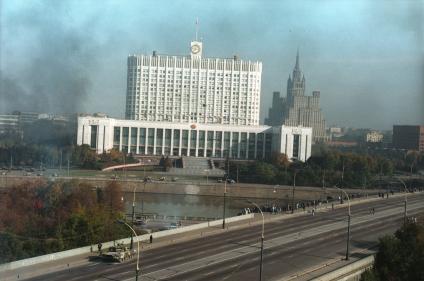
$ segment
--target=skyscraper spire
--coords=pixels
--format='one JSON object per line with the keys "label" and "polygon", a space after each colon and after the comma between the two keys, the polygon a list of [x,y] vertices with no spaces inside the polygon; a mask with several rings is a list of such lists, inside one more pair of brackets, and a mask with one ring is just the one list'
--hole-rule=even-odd
{"label": "skyscraper spire", "polygon": [[199,21],[197,16],[195,24],[195,41],[198,41],[198,37],[199,25]]}
{"label": "skyscraper spire", "polygon": [[299,70],[299,48],[297,48],[296,62],[295,66],[295,70]]}

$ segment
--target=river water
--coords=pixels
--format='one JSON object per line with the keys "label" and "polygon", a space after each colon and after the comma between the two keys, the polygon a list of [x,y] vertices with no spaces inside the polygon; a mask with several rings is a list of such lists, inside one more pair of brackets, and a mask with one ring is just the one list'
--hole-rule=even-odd
{"label": "river water", "polygon": [[[191,195],[169,194],[147,193],[136,193],[135,213],[139,215],[140,214],[170,216],[180,216],[208,218],[210,219],[223,217],[224,196],[205,196]],[[247,202],[247,198],[226,196],[225,200],[226,210],[226,216],[235,216],[243,210],[243,208],[252,207],[252,203]],[[282,205],[287,203],[286,201],[275,199],[277,200],[261,199],[260,198],[254,199],[250,198],[250,200],[261,206],[271,206],[274,204]],[[127,214],[132,213],[132,207],[133,193],[129,192],[124,194],[124,203]]]}

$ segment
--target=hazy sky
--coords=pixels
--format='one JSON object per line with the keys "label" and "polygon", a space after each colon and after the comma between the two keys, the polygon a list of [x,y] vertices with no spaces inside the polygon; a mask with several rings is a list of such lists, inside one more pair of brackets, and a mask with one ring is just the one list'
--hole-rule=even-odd
{"label": "hazy sky", "polygon": [[126,59],[129,54],[150,54],[153,50],[169,54],[189,54],[189,42],[194,38],[196,16],[200,23],[200,34],[204,43],[204,56],[227,57],[237,54],[243,59],[263,61],[261,112],[261,120],[266,116],[274,90],[286,92],[286,81],[294,66],[296,49],[300,49],[300,64],[306,78],[306,93],[321,90],[321,105],[328,125],[333,125],[388,129],[394,124],[424,124],[424,0],[409,1],[369,0],[299,1],[242,0],[184,1],[98,1],[90,0],[60,1],[0,0],[0,83],[0,113],[21,110],[60,112],[104,112],[116,117],[124,117],[126,81]]}

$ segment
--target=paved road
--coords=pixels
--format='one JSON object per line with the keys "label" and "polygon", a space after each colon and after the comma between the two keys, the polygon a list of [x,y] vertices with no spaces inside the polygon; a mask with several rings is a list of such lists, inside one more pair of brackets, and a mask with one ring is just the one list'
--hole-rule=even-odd
{"label": "paved road", "polygon": [[[141,254],[142,275],[138,280],[258,280],[259,272],[260,238],[261,224],[228,231],[213,235],[163,247],[143,250]],[[287,219],[275,220],[265,225],[265,244],[263,274],[263,280],[307,280],[323,271],[317,269],[324,264],[329,264],[333,267],[346,265],[347,261],[342,261],[346,248],[346,208],[341,208],[326,212],[317,212],[314,217],[310,214]],[[352,206],[352,224],[351,262],[370,253],[380,235],[394,232],[403,222],[403,197],[383,199],[374,202]],[[119,264],[111,264],[99,262],[88,263],[71,269],[39,276],[29,280],[67,280],[71,281],[88,280],[134,280],[135,261]],[[408,213],[411,215],[424,212],[424,194],[416,194],[408,197]],[[375,207],[375,215],[370,214],[370,207]]]}

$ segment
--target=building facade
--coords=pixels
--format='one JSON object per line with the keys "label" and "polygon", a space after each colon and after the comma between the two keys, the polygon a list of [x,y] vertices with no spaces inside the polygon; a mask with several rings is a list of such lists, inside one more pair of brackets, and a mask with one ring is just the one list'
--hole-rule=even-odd
{"label": "building facade", "polygon": [[132,120],[123,120],[101,117],[86,116],[78,118],[77,145],[87,144],[98,153],[102,153],[114,148],[127,153],[142,155],[155,155],[184,156],[247,159],[263,159],[268,158],[274,153],[285,153],[289,159],[305,161],[311,156],[312,128],[277,126],[261,126],[229,125],[194,123],[193,124]]}
{"label": "building facade", "polygon": [[381,143],[383,140],[384,135],[382,133],[375,131],[371,131],[366,134],[366,142],[371,143]]}
{"label": "building facade", "polygon": [[259,125],[259,116],[262,62],[241,60],[237,57],[229,58],[203,58],[203,43],[196,40],[191,43],[190,55],[186,56],[161,55],[154,52],[151,56],[141,55],[128,56],[126,107],[126,120],[115,119],[104,116],[80,116],[78,120],[77,145],[87,144],[99,154],[114,149],[137,155],[182,156],[246,159],[268,159],[274,153],[285,153],[289,159],[305,161],[311,156],[312,129],[299,126],[293,127],[279,125],[274,127]]}
{"label": "building facade", "polygon": [[286,97],[281,97],[279,92],[274,92],[272,106],[269,110],[268,118],[265,119],[265,124],[273,126],[281,124],[289,126],[295,126],[312,127],[314,141],[322,141],[326,140],[325,121],[319,104],[320,98],[320,91],[313,91],[312,96],[305,96],[305,78],[299,66],[299,53],[297,53],[295,66],[292,75],[288,77],[287,86],[287,93]]}
{"label": "building facade", "polygon": [[4,115],[0,115],[0,134],[4,134],[12,132],[18,132],[20,129],[19,117],[18,115],[6,114]]}
{"label": "building facade", "polygon": [[393,125],[393,136],[392,143],[394,148],[399,149],[413,150],[420,151],[424,151],[424,126],[406,125]]}
{"label": "building facade", "polygon": [[209,124],[248,125],[259,125],[260,94],[261,84],[262,63],[242,60],[235,56],[231,58],[206,58],[202,57],[203,49],[202,42],[195,41],[191,43],[191,53],[187,56],[160,55],[155,52],[151,55],[132,55],[128,57],[126,107],[125,119],[133,120]]}

